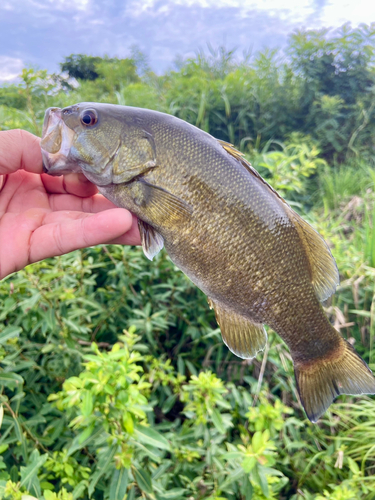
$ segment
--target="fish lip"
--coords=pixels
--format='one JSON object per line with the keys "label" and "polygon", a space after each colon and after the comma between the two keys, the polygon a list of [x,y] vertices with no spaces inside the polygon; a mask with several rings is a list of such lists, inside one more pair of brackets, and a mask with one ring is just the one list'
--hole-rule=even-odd
{"label": "fish lip", "polygon": [[61,108],[50,108],[46,110],[43,126],[41,145],[43,168],[43,172],[54,176],[66,174],[73,172],[81,172],[81,168],[75,162],[69,161],[69,154],[75,138],[77,134],[66,125],[62,117],[62,112]]}
{"label": "fish lip", "polygon": [[51,168],[49,160],[49,153],[45,150],[42,147],[41,149],[42,155],[43,173],[49,173],[49,172]]}
{"label": "fish lip", "polygon": [[48,134],[48,133],[52,131],[61,120],[62,118],[61,112],[62,112],[61,108],[53,107],[51,107],[46,110],[44,118],[42,133],[42,141]]}
{"label": "fish lip", "polygon": [[58,176],[75,172],[81,172],[81,168],[80,168],[75,164],[69,164],[67,157],[65,155],[57,153],[58,154],[52,154],[42,148],[41,147],[42,156],[43,172],[48,174],[52,176]]}

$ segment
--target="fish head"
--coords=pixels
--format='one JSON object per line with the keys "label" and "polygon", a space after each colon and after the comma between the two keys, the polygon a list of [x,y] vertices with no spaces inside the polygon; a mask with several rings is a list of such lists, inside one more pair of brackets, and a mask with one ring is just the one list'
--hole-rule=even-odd
{"label": "fish head", "polygon": [[108,122],[104,113],[99,111],[93,103],[84,103],[62,108],[49,108],[45,114],[41,144],[44,170],[51,175],[61,175],[73,172],[82,172],[93,182],[98,185],[105,185],[111,183],[111,172],[107,168],[118,147],[120,132],[114,124]]}
{"label": "fish head", "polygon": [[105,104],[87,103],[82,103],[64,108],[50,108],[46,111],[41,144],[44,168],[49,175],[60,175],[72,172],[81,172],[92,182],[99,186],[104,186],[112,183],[116,184],[127,181],[139,174],[144,165],[153,167],[155,154],[153,143],[150,136],[131,115],[127,115],[125,107]]}

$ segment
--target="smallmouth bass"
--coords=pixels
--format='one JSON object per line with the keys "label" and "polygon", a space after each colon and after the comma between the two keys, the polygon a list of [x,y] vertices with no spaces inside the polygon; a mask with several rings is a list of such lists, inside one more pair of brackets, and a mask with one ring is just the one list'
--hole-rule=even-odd
{"label": "smallmouth bass", "polygon": [[175,117],[151,110],[105,104],[81,103],[63,109],[50,108],[46,113],[41,144],[45,169],[51,176],[80,171],[98,187],[99,191],[119,207],[127,208],[137,216],[144,252],[150,260],[165,246],[170,258],[207,296],[221,330],[223,340],[230,350],[241,358],[252,358],[265,347],[267,339],[263,324],[267,324],[279,334],[289,347],[293,360],[297,386],[302,404],[309,419],[314,422],[324,413],[337,395],[344,394],[375,394],[375,379],[367,365],[333,327],[326,316],[321,303],[334,292],[339,282],[338,270],[328,247],[319,234],[295,212],[288,205],[232,146]]}

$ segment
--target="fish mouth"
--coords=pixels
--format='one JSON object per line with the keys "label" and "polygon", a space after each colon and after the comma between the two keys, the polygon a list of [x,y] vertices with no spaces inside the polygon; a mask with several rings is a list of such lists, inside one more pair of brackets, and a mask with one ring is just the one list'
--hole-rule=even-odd
{"label": "fish mouth", "polygon": [[42,135],[41,146],[43,162],[43,170],[50,175],[61,175],[73,172],[81,172],[81,168],[75,163],[69,161],[69,154],[75,138],[77,134],[67,126],[62,118],[62,110],[59,108],[48,108],[45,114]]}

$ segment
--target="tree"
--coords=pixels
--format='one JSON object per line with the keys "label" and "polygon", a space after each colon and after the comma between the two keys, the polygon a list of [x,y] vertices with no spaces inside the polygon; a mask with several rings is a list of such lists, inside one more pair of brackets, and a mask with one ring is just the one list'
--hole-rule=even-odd
{"label": "tree", "polygon": [[61,68],[62,72],[67,72],[70,77],[83,80],[94,80],[98,78],[99,74],[96,70],[96,65],[102,58],[95,56],[95,57],[82,54],[73,54],[66,57],[63,63],[60,63]]}

